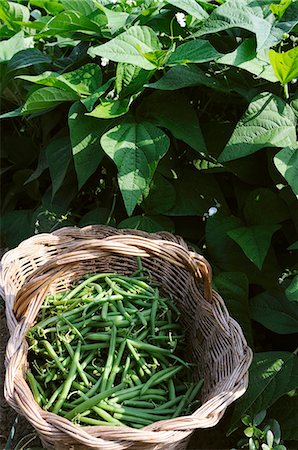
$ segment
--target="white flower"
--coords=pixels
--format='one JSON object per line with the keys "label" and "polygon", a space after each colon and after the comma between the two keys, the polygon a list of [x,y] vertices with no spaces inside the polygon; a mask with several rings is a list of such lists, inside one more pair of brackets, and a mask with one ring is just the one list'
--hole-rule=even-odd
{"label": "white flower", "polygon": [[297,78],[295,78],[291,80],[291,84],[293,84],[297,83]]}
{"label": "white flower", "polygon": [[210,217],[214,215],[218,212],[218,209],[215,207],[210,207],[207,214],[208,214],[208,217]]}
{"label": "white flower", "polygon": [[177,12],[175,15],[176,18],[178,23],[181,27],[185,27],[186,25],[185,14],[181,12]]}
{"label": "white flower", "polygon": [[102,57],[101,60],[101,66],[104,67],[108,65],[109,63],[109,59],[105,57]]}
{"label": "white flower", "polygon": [[118,0],[111,0],[111,3],[115,4],[118,3]]}
{"label": "white flower", "polygon": [[129,6],[136,6],[137,5],[135,1],[136,0],[126,0],[126,4]]}

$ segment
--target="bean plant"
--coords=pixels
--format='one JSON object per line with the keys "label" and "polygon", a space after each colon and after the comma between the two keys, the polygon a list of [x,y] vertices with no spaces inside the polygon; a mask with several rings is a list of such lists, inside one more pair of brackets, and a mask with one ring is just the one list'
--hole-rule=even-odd
{"label": "bean plant", "polygon": [[[238,321],[254,354],[248,390],[228,411],[229,418],[226,433],[230,435],[241,426],[241,416],[254,416],[264,409],[280,423],[284,440],[297,441],[297,370],[298,296],[297,237],[298,155],[297,132],[298,100],[298,0],[30,0],[0,1],[0,51],[2,146],[1,234],[4,247],[12,248],[31,235],[53,231],[60,227],[99,224],[157,232],[163,230],[177,233],[209,260],[213,268],[214,286],[223,297],[231,315]],[[264,443],[270,447],[270,439]]]}

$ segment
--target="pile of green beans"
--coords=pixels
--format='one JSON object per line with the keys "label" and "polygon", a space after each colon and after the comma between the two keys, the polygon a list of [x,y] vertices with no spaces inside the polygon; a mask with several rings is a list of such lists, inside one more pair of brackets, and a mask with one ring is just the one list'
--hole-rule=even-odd
{"label": "pile of green beans", "polygon": [[87,275],[77,286],[70,290],[47,296],[40,313],[38,321],[28,334],[29,346],[29,369],[27,373],[27,379],[35,399],[41,407],[82,425],[111,425],[116,426],[127,425],[138,429],[159,420],[168,419],[191,413],[203,381],[191,382],[192,366],[183,359],[181,351],[185,345],[185,334],[179,322],[179,312],[171,299],[161,295],[157,286],[142,268],[139,260],[139,270],[130,276],[108,273]]}

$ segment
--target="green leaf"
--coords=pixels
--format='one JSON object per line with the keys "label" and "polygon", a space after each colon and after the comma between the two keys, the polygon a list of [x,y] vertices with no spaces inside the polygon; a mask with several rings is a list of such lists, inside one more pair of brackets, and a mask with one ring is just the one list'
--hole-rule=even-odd
{"label": "green leaf", "polygon": [[149,186],[158,163],[168,150],[170,142],[166,134],[161,130],[150,123],[122,122],[102,136],[101,141],[102,148],[115,163],[118,170],[118,181],[128,215],[131,215],[137,203],[140,202],[145,191]]}
{"label": "green leaf", "polygon": [[110,86],[115,80],[115,78],[110,78],[106,83],[98,88],[89,96],[85,98],[80,100],[83,105],[84,105],[88,112],[92,111],[94,105],[101,96],[107,91]]}
{"label": "green leaf", "polygon": [[118,117],[126,114],[129,110],[130,105],[134,98],[125,98],[121,99],[101,100],[101,103],[94,108],[90,113],[86,113],[87,116],[94,117],[102,119],[106,119]]}
{"label": "green leaf", "polygon": [[109,210],[106,208],[97,208],[87,212],[81,219],[79,223],[79,227],[83,227],[88,225],[92,225],[101,224],[105,225],[107,222],[109,214]]}
{"label": "green leaf", "polygon": [[246,222],[253,225],[261,225],[277,223],[283,222],[289,218],[289,212],[286,203],[274,192],[267,188],[257,188],[249,193],[245,202],[244,209],[243,211]]}
{"label": "green leaf", "polygon": [[190,63],[201,63],[216,60],[222,56],[207,40],[198,40],[200,39],[187,42],[177,47],[175,51],[171,55],[167,61],[167,65],[172,65]]}
{"label": "green leaf", "polygon": [[110,60],[118,62],[128,63],[139,66],[147,70],[151,70],[156,67],[146,59],[144,55],[145,53],[152,52],[156,50],[160,50],[160,44],[157,36],[153,30],[146,26],[132,26],[131,28],[104,44],[95,47],[91,47],[88,51],[89,55],[93,57],[98,56],[104,57]]}
{"label": "green leaf", "polygon": [[[298,441],[297,413],[298,409],[298,393],[297,390],[294,396],[292,392],[280,398],[270,409],[269,413],[271,417],[275,417],[278,421],[281,427],[282,433],[282,438],[286,440],[293,441],[293,440]],[[288,450],[284,447],[283,449],[276,449],[276,446],[273,450]]]}
{"label": "green leaf", "polygon": [[294,48],[283,53],[276,52],[272,49],[269,50],[269,58],[275,73],[277,77],[283,85],[298,77],[298,47],[294,47]]}
{"label": "green leaf", "polygon": [[210,207],[214,207],[218,202],[221,206],[219,208],[219,212],[227,212],[228,210],[226,203],[216,179],[214,175],[200,172],[193,169],[185,169],[180,171],[179,171],[177,179],[172,180],[172,184],[176,191],[176,201],[174,207],[167,212],[167,215],[174,216],[186,216],[190,215],[195,216],[204,216],[208,211]]}
{"label": "green leaf", "polygon": [[245,39],[234,51],[225,55],[218,59],[217,58],[217,63],[234,66],[245,70],[255,75],[259,78],[265,79],[272,82],[276,82],[278,81],[273,69],[269,61],[268,52],[263,51],[258,54],[256,52],[254,39]]}
{"label": "green leaf", "polygon": [[16,54],[22,50],[32,47],[34,44],[33,37],[24,37],[24,33],[25,32],[21,31],[16,34],[8,40],[4,40],[0,42],[0,62],[9,61]]}
{"label": "green leaf", "polygon": [[225,162],[246,156],[255,152],[265,147],[282,147],[296,143],[296,130],[295,132],[296,120],[294,114],[290,106],[285,103],[282,99],[270,93],[264,92],[255,97],[251,102],[246,111],[238,123],[231,137],[219,158],[219,162]]}
{"label": "green leaf", "polygon": [[143,89],[145,84],[150,78],[153,75],[154,71],[149,71],[137,66],[130,64],[122,63],[118,63],[117,65],[115,86],[117,94],[123,97],[129,96],[137,93]]}
{"label": "green leaf", "polygon": [[31,223],[32,217],[32,210],[15,210],[7,213],[2,216],[1,221],[1,234],[3,242],[10,248],[13,248],[25,239],[29,237],[33,234],[34,230]]}
{"label": "green leaf", "polygon": [[298,302],[298,275],[296,275],[293,279],[289,285],[285,290],[286,296],[289,301]]}
{"label": "green leaf", "polygon": [[162,92],[157,92],[144,99],[138,110],[138,114],[145,119],[159,126],[167,129],[178,139],[183,141],[199,152],[207,152],[206,147],[196,112],[190,103],[187,97],[179,93],[174,95]]}
{"label": "green leaf", "polygon": [[71,160],[71,148],[69,139],[66,137],[56,139],[49,144],[46,149],[46,155],[49,167],[51,177],[52,181],[52,198],[54,196],[60,187],[61,187],[67,172],[67,170]]}
{"label": "green leaf", "polygon": [[270,9],[273,13],[273,14],[277,16],[279,20],[280,20],[289,6],[291,5],[292,1],[293,0],[281,0],[280,3],[281,4],[274,4],[274,3],[270,5]]}
{"label": "green leaf", "polygon": [[231,230],[227,232],[228,236],[234,240],[241,248],[248,258],[251,261],[261,270],[265,258],[268,252],[270,246],[272,235],[281,227],[278,225],[273,225],[268,224],[266,225],[257,225],[249,227],[241,227]]}
{"label": "green leaf", "polygon": [[240,418],[246,414],[253,416],[263,409],[267,409],[279,398],[286,393],[298,387],[298,359],[296,355],[288,352],[265,352],[255,354],[250,370],[250,382],[246,393],[236,402],[230,425],[229,434],[233,432],[240,424]]}
{"label": "green leaf", "polygon": [[104,13],[107,19],[107,25],[112,35],[119,31],[126,26],[130,26],[128,25],[133,21],[134,17],[134,16],[127,13],[126,12],[116,11],[111,10],[97,3],[97,7]]}
{"label": "green leaf", "polygon": [[40,8],[44,9],[47,13],[55,15],[63,11],[63,6],[60,2],[59,0],[58,1],[52,0],[30,0],[30,5],[39,7]]}
{"label": "green leaf", "polygon": [[157,171],[155,174],[150,186],[149,194],[143,202],[141,206],[147,213],[152,215],[161,214],[165,214],[171,209],[175,206],[176,194],[175,190],[171,182],[162,175]]}
{"label": "green leaf", "polygon": [[1,0],[0,5],[0,18],[3,22],[7,24],[9,28],[17,30],[21,28],[17,22],[25,22],[29,20],[30,14],[29,10],[26,6],[16,2],[10,1]]}
{"label": "green leaf", "polygon": [[100,145],[100,138],[109,126],[111,125],[110,121],[103,120],[103,121],[86,116],[85,108],[78,102],[77,102],[70,107],[68,120],[73,157],[78,180],[79,190],[96,170],[104,155]]}
{"label": "green leaf", "polygon": [[53,36],[57,35],[66,36],[70,33],[74,33],[81,32],[87,34],[100,34],[100,26],[77,12],[73,11],[65,11],[55,16],[50,20],[47,23],[41,32],[41,35],[46,36]]}
{"label": "green leaf", "polygon": [[117,227],[122,229],[125,228],[136,229],[148,232],[153,233],[161,231],[165,231],[174,232],[174,226],[173,222],[169,218],[162,216],[149,216],[144,215],[140,216],[134,216],[130,218],[123,220]]}
{"label": "green leaf", "polygon": [[91,14],[93,12],[97,10],[96,3],[92,0],[60,0],[63,5],[65,10],[68,11],[75,11],[86,17],[87,16]]}
{"label": "green leaf", "polygon": [[246,338],[251,346],[253,341],[248,298],[248,291],[249,285],[247,276],[241,272],[222,272],[214,277],[213,280],[214,289],[217,290],[224,300],[232,317],[239,323],[243,330]]}
{"label": "green leaf", "polygon": [[51,58],[47,54],[43,53],[37,49],[33,48],[29,48],[20,51],[13,56],[8,63],[7,68],[9,72],[19,70],[26,67],[33,66],[39,64],[48,64],[52,62]]}
{"label": "green leaf", "polygon": [[286,147],[277,153],[274,158],[274,163],[277,169],[286,180],[291,187],[295,195],[298,197],[298,143],[290,147]]}
{"label": "green leaf", "polygon": [[217,33],[221,31],[228,30],[232,28],[240,28],[252,32],[256,35],[257,45],[257,51],[260,51],[265,45],[270,34],[272,25],[270,21],[265,20],[261,17],[255,14],[254,10],[243,0],[227,0],[226,2],[214,10],[195,35],[200,36]]}
{"label": "green leaf", "polygon": [[272,292],[264,292],[254,297],[250,302],[251,308],[251,318],[262,324],[263,326],[276,333],[283,334],[298,333],[298,304],[293,304],[286,298],[281,290],[276,289]]}
{"label": "green leaf", "polygon": [[202,70],[195,66],[179,66],[175,66],[167,71],[165,75],[157,81],[146,86],[150,88],[162,90],[171,91],[184,88],[193,86],[204,85],[211,88],[222,88],[221,83],[214,78],[210,76],[206,75],[205,71]]}
{"label": "green leaf", "polygon": [[194,0],[166,0],[166,3],[170,4],[186,12],[191,15],[197,19],[202,20],[208,18],[208,13]]}
{"label": "green leaf", "polygon": [[78,99],[78,95],[74,93],[60,90],[60,89],[53,87],[45,87],[34,91],[28,98],[25,103],[21,109],[21,115],[31,114],[40,112],[54,107],[61,103],[69,101],[74,101]]}
{"label": "green leaf", "polygon": [[17,77],[30,82],[47,86],[54,87],[67,91],[76,93],[80,95],[90,95],[102,84],[102,75],[100,67],[96,64],[90,63],[79,68],[79,69],[61,74],[57,72],[45,72],[40,75],[33,76],[21,75]]}

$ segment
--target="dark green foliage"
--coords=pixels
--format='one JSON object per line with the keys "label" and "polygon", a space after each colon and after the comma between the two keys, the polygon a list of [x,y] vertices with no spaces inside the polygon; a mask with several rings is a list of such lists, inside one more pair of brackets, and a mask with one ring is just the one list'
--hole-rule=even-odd
{"label": "dark green foliage", "polygon": [[232,315],[241,325],[248,341],[256,352],[251,371],[250,386],[246,395],[236,403],[230,426],[231,431],[238,427],[244,414],[255,415],[266,408],[280,422],[285,439],[295,440],[298,436],[283,400],[294,410],[295,390],[298,386],[296,356],[298,301],[297,275],[298,181],[297,115],[298,107],[297,79],[298,75],[298,0],[258,2],[246,0],[208,1],[184,0],[179,1],[39,0],[0,0],[0,58],[2,125],[2,217],[1,232],[4,245],[12,247],[34,233],[52,231],[62,226],[100,223],[155,232],[165,230],[182,235],[208,258],[214,270],[214,286],[223,296]]}

